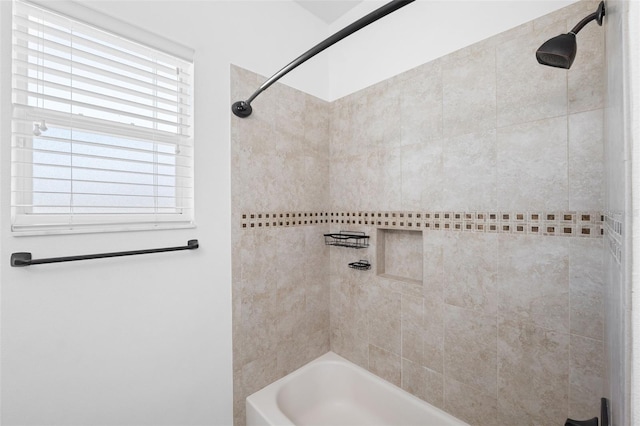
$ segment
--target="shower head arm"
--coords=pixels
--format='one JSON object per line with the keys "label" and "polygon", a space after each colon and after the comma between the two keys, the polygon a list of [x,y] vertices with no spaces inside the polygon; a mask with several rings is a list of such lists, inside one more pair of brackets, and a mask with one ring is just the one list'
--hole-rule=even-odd
{"label": "shower head arm", "polygon": [[605,8],[604,1],[601,1],[596,12],[593,13],[584,18],[574,26],[574,28],[569,32],[575,35],[587,25],[590,21],[597,20],[598,25],[602,26],[604,15],[605,17]]}
{"label": "shower head arm", "polygon": [[232,112],[237,116],[243,118],[248,117],[252,112],[251,102],[261,93],[286,74],[324,50],[357,31],[408,4],[416,0],[393,0],[388,3],[364,16],[310,49],[288,64],[267,80],[246,100],[235,102],[232,106]]}

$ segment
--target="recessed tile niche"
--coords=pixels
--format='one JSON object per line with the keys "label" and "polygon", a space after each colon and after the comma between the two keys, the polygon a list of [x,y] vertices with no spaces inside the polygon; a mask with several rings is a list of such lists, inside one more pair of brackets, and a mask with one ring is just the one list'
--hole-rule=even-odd
{"label": "recessed tile niche", "polygon": [[377,275],[393,279],[410,283],[422,284],[423,280],[423,238],[422,231],[387,229],[378,229],[376,237],[377,257]]}

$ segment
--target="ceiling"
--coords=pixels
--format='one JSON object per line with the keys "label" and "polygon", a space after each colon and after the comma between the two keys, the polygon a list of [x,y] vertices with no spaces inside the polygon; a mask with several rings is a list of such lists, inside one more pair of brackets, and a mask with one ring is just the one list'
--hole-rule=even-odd
{"label": "ceiling", "polygon": [[293,0],[298,4],[328,24],[332,23],[363,0]]}

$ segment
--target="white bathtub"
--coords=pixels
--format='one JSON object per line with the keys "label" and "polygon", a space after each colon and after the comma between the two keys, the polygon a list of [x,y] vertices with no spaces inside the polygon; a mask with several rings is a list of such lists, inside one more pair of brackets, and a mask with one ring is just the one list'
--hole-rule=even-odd
{"label": "white bathtub", "polygon": [[359,425],[365,426],[382,425],[462,426],[467,424],[378,377],[332,352],[324,355],[248,397],[246,401],[247,426],[280,425],[352,426]]}

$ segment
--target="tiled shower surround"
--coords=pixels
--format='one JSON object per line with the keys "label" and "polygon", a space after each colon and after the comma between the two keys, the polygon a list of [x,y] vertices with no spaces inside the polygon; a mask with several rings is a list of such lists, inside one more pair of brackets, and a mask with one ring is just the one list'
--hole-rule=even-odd
{"label": "tiled shower surround", "polygon": [[[252,103],[255,112],[247,119],[232,118],[232,220],[238,226],[232,226],[232,256],[234,423],[239,426],[245,423],[244,401],[247,396],[330,350],[330,325],[329,250],[324,245],[322,236],[328,229],[328,224],[322,222],[296,227],[284,225],[287,213],[283,214],[283,227],[270,227],[242,228],[239,224],[244,211],[321,211],[329,205],[329,189],[327,183],[329,172],[329,104],[280,84],[276,84]],[[231,95],[233,99],[244,98],[264,81],[255,74],[232,66],[231,73]]]}
{"label": "tiled shower surround", "polygon": [[[597,2],[580,2],[328,104],[278,83],[255,100],[253,116],[243,120],[232,117],[233,293],[235,422],[244,425],[244,398],[330,349],[438,407],[475,425],[560,425],[568,417],[584,419],[597,415],[603,390],[603,231],[608,223],[603,216],[603,30],[594,24],[580,31],[578,57],[569,72],[536,64],[535,49],[550,37],[565,32],[597,7]],[[358,249],[324,246],[323,233],[361,230],[371,237],[369,247]],[[264,80],[254,73],[232,67],[232,100],[243,98]],[[348,268],[347,263],[366,258],[373,266],[368,272]]]}

